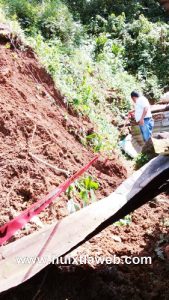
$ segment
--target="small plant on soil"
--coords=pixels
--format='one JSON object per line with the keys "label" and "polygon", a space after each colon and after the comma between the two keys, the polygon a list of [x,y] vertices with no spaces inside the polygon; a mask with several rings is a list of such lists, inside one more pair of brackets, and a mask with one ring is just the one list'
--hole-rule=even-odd
{"label": "small plant on soil", "polygon": [[102,138],[99,134],[95,133],[93,133],[91,134],[86,136],[87,143],[93,148],[94,152],[99,152],[101,149],[103,145],[102,144]]}
{"label": "small plant on soil", "polygon": [[69,200],[68,203],[68,209],[70,213],[74,212],[78,210],[82,207],[84,207],[97,200],[95,193],[95,192],[99,187],[99,183],[93,180],[94,179],[90,176],[87,176],[78,181],[77,181],[68,188],[66,192]]}
{"label": "small plant on soil", "polygon": [[149,160],[149,159],[148,155],[143,153],[139,153],[135,160],[135,166],[136,170],[140,168],[146,164]]}
{"label": "small plant on soil", "polygon": [[113,226],[125,226],[130,225],[131,221],[132,223],[132,218],[131,214],[130,214],[126,216],[122,219],[121,219],[113,224],[115,225]]}

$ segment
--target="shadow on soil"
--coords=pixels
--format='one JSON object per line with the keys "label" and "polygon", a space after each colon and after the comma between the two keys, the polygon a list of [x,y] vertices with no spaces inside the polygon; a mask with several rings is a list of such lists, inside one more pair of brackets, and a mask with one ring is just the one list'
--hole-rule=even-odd
{"label": "shadow on soil", "polygon": [[[84,266],[66,266],[62,267],[54,265],[50,265],[29,281],[0,295],[0,300],[24,300],[28,299],[39,300],[55,300],[89,300],[102,299],[107,300],[118,299],[160,299],[169,300],[169,287],[168,283],[169,273],[169,253],[165,252],[169,243],[169,234],[162,234],[159,224],[157,225],[149,237],[145,233],[145,238],[147,242],[142,252],[133,254],[132,257],[137,256],[141,257],[150,256],[152,260],[152,264],[146,265],[132,265],[123,264],[117,265],[99,265],[94,269],[86,265]],[[122,251],[119,253],[114,253],[119,257],[127,255],[129,254]],[[164,257],[164,259],[160,259],[161,253]]]}

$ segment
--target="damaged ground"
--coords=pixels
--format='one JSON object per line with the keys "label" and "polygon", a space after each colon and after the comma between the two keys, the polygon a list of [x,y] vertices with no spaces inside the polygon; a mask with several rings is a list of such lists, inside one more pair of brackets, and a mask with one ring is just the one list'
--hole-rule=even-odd
{"label": "damaged ground", "polygon": [[95,257],[110,257],[114,255],[121,258],[122,256],[137,257],[151,257],[153,263],[149,264],[128,265],[124,263],[108,265],[92,265],[66,266],[50,265],[33,278],[24,284],[18,287],[1,294],[0,299],[3,300],[11,299],[16,300],[28,299],[39,300],[67,300],[85,300],[106,299],[104,300],[117,299],[130,299],[139,300],[156,299],[169,300],[169,288],[168,284],[169,272],[169,202],[169,195],[161,195],[154,200],[143,206],[132,214],[130,224],[121,226],[110,226],[106,229],[77,249],[70,255],[76,257],[82,256]]}
{"label": "damaged ground", "polygon": [[[79,117],[73,112],[67,110],[61,98],[54,87],[53,82],[50,77],[38,62],[31,48],[21,52],[16,49],[10,49],[9,45],[5,42],[0,45],[0,128],[0,208],[1,212],[0,225],[2,225],[14,217],[20,212],[45,195],[65,180],[73,173],[89,162],[94,156],[93,152],[83,146],[81,140],[93,130],[93,126],[87,118]],[[107,160],[100,158],[88,172],[96,179],[100,186],[97,192],[97,198],[99,199],[111,193],[126,177],[126,170],[115,156]],[[45,224],[64,217],[68,214],[66,202],[68,197],[63,196],[58,203],[52,204],[50,207],[40,214],[40,220]],[[38,224],[34,224],[28,226],[14,238],[30,233],[38,227]]]}
{"label": "damaged ground", "polygon": [[[82,145],[81,140],[93,130],[93,126],[87,118],[78,117],[75,113],[66,108],[60,96],[54,87],[52,80],[38,62],[33,52],[29,49],[23,52],[19,52],[6,46],[4,42],[0,46],[0,111],[0,207],[1,211],[0,226],[50,191],[74,172],[87,163],[93,156],[92,151]],[[129,224],[119,224],[110,226],[95,237],[78,248],[72,255],[76,257],[82,255],[102,257],[114,255],[120,257],[124,255],[133,256],[150,256],[152,260],[152,265],[110,265],[60,266],[51,265],[24,284],[0,295],[0,299],[56,299],[60,300],[107,299],[169,299],[168,279],[169,275],[169,218],[169,195],[162,195],[134,212],[129,218]],[[115,155],[106,161],[103,157],[88,171],[101,186],[97,192],[98,199],[108,195],[126,178],[127,172],[123,164]],[[54,204],[39,215],[42,224],[50,223],[67,215],[67,197],[64,195],[59,202]],[[37,223],[32,223],[14,238],[17,238],[30,233],[38,228]]]}

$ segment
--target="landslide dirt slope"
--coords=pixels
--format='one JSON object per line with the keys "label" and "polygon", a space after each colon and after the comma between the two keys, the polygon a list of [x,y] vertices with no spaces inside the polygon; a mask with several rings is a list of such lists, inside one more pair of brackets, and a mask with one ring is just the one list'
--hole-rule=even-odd
{"label": "landslide dirt slope", "polygon": [[[83,136],[92,130],[92,125],[87,119],[81,118],[69,113],[65,107],[55,88],[51,78],[39,63],[31,49],[28,49],[22,52],[15,49],[11,49],[6,46],[6,42],[1,41],[0,48],[0,208],[1,212],[0,225],[4,223],[15,216],[17,212],[22,210],[50,191],[60,183],[64,181],[68,176],[63,171],[73,172],[78,170],[93,158],[93,153],[82,145],[79,140],[79,136]],[[105,162],[101,159],[88,171],[100,182],[100,189],[97,194],[98,198],[105,196],[114,190],[116,186],[120,184],[125,177],[126,173],[125,169],[115,157]],[[43,221],[49,222],[53,219],[63,217],[67,214],[66,207],[66,199],[64,196],[59,203],[53,205],[52,209],[46,209],[42,216]],[[60,171],[54,169],[37,160],[36,158],[41,159],[55,167],[64,170]],[[25,230],[25,235],[29,232]]]}
{"label": "landslide dirt slope", "polygon": [[[78,139],[80,128],[86,133],[91,130],[92,126],[89,121],[70,114],[64,106],[55,88],[51,79],[38,62],[31,50],[20,53],[6,48],[5,43],[0,43],[0,50],[0,192],[0,207],[1,211],[0,224],[4,224],[7,220],[45,194],[65,179],[66,175],[48,167],[32,158],[31,153],[53,165],[65,170],[76,171],[94,156],[91,151],[82,146]],[[117,299],[133,299],[137,300],[148,299],[169,299],[169,289],[168,285],[169,271],[168,225],[169,196],[164,196],[143,206],[132,215],[131,225],[116,227],[112,225],[95,237],[80,247],[74,255],[82,255],[102,257],[114,255],[120,257],[124,255],[133,256],[152,256],[152,265],[117,265],[61,267],[51,265],[24,284],[0,295],[0,300],[15,299],[44,299],[61,300],[69,299],[74,300]],[[118,184],[124,179],[126,172],[117,159],[113,156],[112,159],[105,162],[101,160],[90,169],[90,173],[97,178],[101,186],[97,196],[102,197],[113,191]],[[42,222],[50,222],[55,218],[65,217],[66,212],[66,200],[64,196],[60,202],[44,212],[41,216]],[[33,228],[23,230],[21,234],[29,234]],[[159,258],[160,253],[165,257]]]}

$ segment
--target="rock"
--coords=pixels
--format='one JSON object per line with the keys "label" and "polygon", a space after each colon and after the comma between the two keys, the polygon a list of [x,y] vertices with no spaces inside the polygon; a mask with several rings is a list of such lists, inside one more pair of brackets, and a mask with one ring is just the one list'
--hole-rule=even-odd
{"label": "rock", "polygon": [[160,103],[169,103],[169,92],[167,92],[161,96]]}
{"label": "rock", "polygon": [[122,242],[121,237],[116,235],[114,235],[113,234],[112,239],[117,242]]}
{"label": "rock", "polygon": [[169,132],[161,132],[153,134],[153,138],[160,139],[168,139],[169,137]]}

